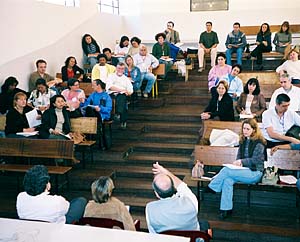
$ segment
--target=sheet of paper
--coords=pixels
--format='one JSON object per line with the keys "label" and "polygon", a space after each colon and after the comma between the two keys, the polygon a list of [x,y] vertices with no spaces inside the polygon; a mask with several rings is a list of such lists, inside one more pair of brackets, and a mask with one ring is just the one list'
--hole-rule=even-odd
{"label": "sheet of paper", "polygon": [[38,113],[36,109],[31,110],[33,111],[28,112],[25,114],[30,128],[38,126],[41,124],[41,119],[37,120]]}
{"label": "sheet of paper", "polygon": [[297,180],[294,176],[290,175],[282,175],[284,176],[280,176],[280,181],[285,183],[288,184],[296,184]]}
{"label": "sheet of paper", "polygon": [[240,115],[240,119],[254,118],[253,117],[253,115],[251,114],[240,114],[239,117]]}
{"label": "sheet of paper", "polygon": [[166,61],[173,61],[173,59],[171,58],[162,58],[162,57],[159,59]]}
{"label": "sheet of paper", "polygon": [[232,164],[224,164],[222,165],[231,169],[250,169],[247,167],[237,166]]}
{"label": "sheet of paper", "polygon": [[59,133],[61,135],[71,140],[72,139],[70,135],[69,134]]}
{"label": "sheet of paper", "polygon": [[32,136],[39,134],[38,133],[38,131],[34,131],[32,132],[19,132],[15,134],[20,135],[27,137]]}

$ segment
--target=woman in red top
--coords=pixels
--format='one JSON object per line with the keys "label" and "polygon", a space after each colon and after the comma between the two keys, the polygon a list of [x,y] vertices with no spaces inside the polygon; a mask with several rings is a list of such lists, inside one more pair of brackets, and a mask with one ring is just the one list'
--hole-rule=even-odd
{"label": "woman in red top", "polygon": [[71,56],[67,58],[65,62],[65,66],[64,66],[61,68],[62,78],[63,81],[66,82],[71,78],[77,77],[78,80],[82,80],[83,78],[84,70],[77,66],[77,62],[75,58],[76,57]]}

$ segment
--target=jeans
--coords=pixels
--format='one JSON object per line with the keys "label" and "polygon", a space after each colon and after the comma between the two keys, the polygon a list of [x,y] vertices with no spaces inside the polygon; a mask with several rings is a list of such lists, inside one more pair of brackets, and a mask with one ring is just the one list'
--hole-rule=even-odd
{"label": "jeans", "polygon": [[244,50],[244,48],[240,47],[241,48],[237,48],[231,47],[233,48],[228,48],[226,51],[226,61],[228,65],[232,65],[231,58],[232,53],[237,53],[237,64],[243,65],[242,64],[242,54]]}
{"label": "jeans", "polygon": [[116,94],[118,95],[110,94],[111,98],[116,100],[116,111],[114,111],[118,114],[120,114],[120,122],[122,123],[126,122],[128,118],[127,107],[127,96],[124,94]]}
{"label": "jeans", "polygon": [[70,204],[69,209],[66,215],[66,224],[71,224],[75,221],[78,221],[83,216],[87,202],[87,200],[83,197],[79,197],[74,199],[70,202]]}
{"label": "jeans", "polygon": [[148,72],[142,72],[141,75],[141,80],[142,80],[140,84],[139,85],[138,89],[140,89],[140,88],[142,84],[143,80],[147,80],[147,82],[144,92],[146,93],[150,93],[156,80],[155,81],[155,77],[152,73]]}
{"label": "jeans", "polygon": [[300,177],[297,181],[296,185],[299,191],[300,191]]}
{"label": "jeans", "polygon": [[231,169],[227,167],[225,167],[221,169],[221,170],[208,185],[209,187],[210,188],[216,192],[222,192],[221,196],[221,200],[220,209],[223,210],[231,210],[233,206],[233,185],[237,182],[239,182],[247,184],[251,184],[259,182],[262,176],[262,172],[258,171],[253,171],[249,169]]}

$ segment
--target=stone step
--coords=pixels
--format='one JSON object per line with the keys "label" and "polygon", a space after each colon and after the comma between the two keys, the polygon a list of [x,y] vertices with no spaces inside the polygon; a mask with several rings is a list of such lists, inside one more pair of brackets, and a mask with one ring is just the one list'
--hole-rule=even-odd
{"label": "stone step", "polygon": [[148,142],[159,142],[178,143],[191,144],[195,144],[197,140],[198,136],[198,134],[197,133],[193,134],[189,134],[179,133],[175,131],[174,133],[168,132],[170,133],[164,132],[157,132],[145,133],[143,136],[143,141]]}
{"label": "stone step", "polygon": [[136,144],[134,144],[129,148],[134,152],[139,151],[146,152],[144,151],[153,152],[158,152],[171,153],[175,153],[182,154],[191,155],[194,149],[194,144],[187,144],[177,143],[179,144],[173,143],[160,143],[162,142],[157,143],[153,143],[149,142],[145,143],[140,142]]}
{"label": "stone step", "polygon": [[197,105],[199,108],[199,105],[202,105],[204,107],[208,105],[210,98],[206,97],[198,96],[182,96],[184,95],[179,96],[175,95],[177,96],[170,96],[166,97],[165,101],[166,105],[182,104],[189,105]]}
{"label": "stone step", "polygon": [[198,132],[201,126],[201,121],[197,121],[199,122],[190,123],[182,122],[168,122],[170,123],[162,122],[145,122],[144,125],[143,130],[144,132],[161,131],[167,131],[167,132],[171,130],[174,131],[194,132]]}

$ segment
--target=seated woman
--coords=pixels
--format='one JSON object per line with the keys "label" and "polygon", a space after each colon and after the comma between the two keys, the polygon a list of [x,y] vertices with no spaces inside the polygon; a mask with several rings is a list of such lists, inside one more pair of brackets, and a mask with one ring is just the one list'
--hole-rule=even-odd
{"label": "seated woman", "polygon": [[234,117],[233,102],[231,97],[229,96],[228,91],[228,85],[226,81],[222,80],[220,81],[219,81],[216,87],[217,89],[217,95],[212,96],[212,97],[208,105],[205,109],[203,113],[201,115],[201,119],[205,120],[208,119],[213,119],[217,118],[222,121],[234,121]]}
{"label": "seated woman", "polygon": [[132,56],[128,55],[125,58],[126,69],[125,70],[124,74],[130,79],[133,86],[134,93],[135,92],[137,92],[138,96],[141,96],[141,90],[139,89],[141,80],[141,72],[139,68],[134,65],[134,62]]}
{"label": "seated woman", "polygon": [[83,62],[86,63],[90,65],[90,70],[92,70],[93,66],[98,63],[97,57],[101,52],[99,46],[94,38],[89,34],[85,34],[82,38],[82,47],[84,54],[84,59],[86,59],[87,60]]}
{"label": "seated woman", "polygon": [[215,86],[215,82],[216,84],[220,79],[221,77],[231,73],[232,68],[231,66],[226,64],[226,57],[224,53],[219,53],[218,55],[217,53],[216,64],[216,65],[210,69],[208,76],[208,88],[210,92],[211,88]]}
{"label": "seated woman", "polygon": [[[129,48],[129,38],[126,36],[122,36],[120,40],[119,44],[118,44],[115,46],[114,55],[118,57],[124,57],[128,54]],[[122,59],[122,58],[118,60],[120,61],[124,59]]]}
{"label": "seated woman", "polygon": [[[33,138],[37,138],[37,136],[35,135],[31,135],[25,136],[16,134],[20,132],[29,133],[36,131],[37,131],[35,127],[31,128],[30,129],[28,121],[25,114],[33,109],[27,105],[27,96],[23,92],[19,92],[15,94],[13,101],[13,108],[11,108],[8,112],[6,116],[6,120],[5,133],[6,137],[11,138],[26,138],[24,137]],[[38,114],[37,119],[40,119],[40,116]]]}
{"label": "seated woman", "polygon": [[131,45],[130,49],[129,47],[128,55],[134,56],[134,55],[139,53],[139,48],[141,41],[138,37],[132,37],[130,41]]}
{"label": "seated woman", "polygon": [[261,117],[262,113],[266,110],[266,104],[264,96],[260,92],[260,88],[258,80],[255,78],[250,78],[244,87],[244,91],[241,95],[237,103],[236,109],[239,114],[248,114],[253,115],[253,116],[257,121],[261,121]]}
{"label": "seated woman", "polygon": [[17,87],[18,83],[19,83],[15,77],[10,76],[5,80],[3,85],[1,86],[0,101],[0,113],[5,114],[9,109],[13,108],[13,102],[15,94],[21,92],[25,94],[27,93],[25,91],[18,88]]}
{"label": "seated woman", "polygon": [[93,200],[90,200],[86,206],[83,218],[84,217],[88,217],[107,218],[117,220],[123,223],[125,230],[131,230],[135,231],[136,230],[134,225],[133,220],[128,210],[122,202],[116,198],[112,196],[113,188],[114,190],[114,185],[112,179],[109,177],[102,176],[91,184],[91,191]]}
{"label": "seated woman", "polygon": [[258,46],[252,51],[250,55],[254,57],[257,57],[257,61],[256,62],[259,67],[259,71],[263,69],[262,62],[262,53],[266,52],[270,52],[272,49],[271,36],[270,27],[268,23],[263,23],[260,28],[260,30],[257,35],[256,39],[256,43],[254,43]]}
{"label": "seated woman", "polygon": [[160,64],[165,64],[165,76],[162,78],[166,78],[165,77],[170,70],[173,64],[173,62],[170,57],[170,46],[166,41],[165,43],[166,35],[163,33],[158,33],[157,35],[156,33],[155,40],[158,42],[154,44],[152,50],[152,55],[158,59]]}
{"label": "seated woman", "polygon": [[40,137],[44,139],[68,139],[64,136],[70,134],[71,126],[70,124],[69,111],[66,110],[66,102],[64,96],[60,95],[54,95],[50,100],[50,108],[45,111],[42,116],[42,124],[40,130]]}
{"label": "seated woman", "polygon": [[236,160],[231,163],[237,168],[234,169],[227,167],[222,168],[220,172],[212,179],[208,186],[208,191],[215,192],[221,192],[220,214],[220,218],[223,219],[232,213],[233,203],[232,199],[233,197],[233,185],[238,182],[241,182],[247,184],[251,184],[259,182],[262,176],[264,167],[264,162],[266,158],[266,142],[262,135],[258,125],[255,119],[247,119],[243,121],[240,134],[240,145],[238,151]]}
{"label": "seated woman", "polygon": [[280,29],[280,31],[276,33],[274,38],[273,43],[275,45],[276,51],[281,53],[284,54],[283,60],[284,59],[288,59],[288,53],[290,52],[292,40],[292,36],[289,30],[289,23],[288,21],[284,21],[281,26]]}
{"label": "seated woman", "polygon": [[38,78],[35,85],[36,87],[36,89],[31,92],[28,102],[28,105],[32,107],[32,108],[36,108],[40,111],[43,112],[50,107],[50,98],[56,95],[56,91],[49,89],[48,85],[47,85],[45,80],[41,78]]}
{"label": "seated woman", "polygon": [[80,104],[85,102],[85,94],[83,90],[79,88],[79,84],[80,85],[78,80],[74,78],[70,78],[67,83],[68,85],[68,89],[63,90],[61,94],[65,98],[68,108],[67,108],[70,112],[70,118],[73,118],[82,117],[82,114],[80,108]]}
{"label": "seated woman", "polygon": [[83,78],[84,70],[77,66],[77,62],[75,58],[76,57],[71,56],[67,58],[65,62],[65,66],[64,66],[61,68],[62,78],[63,81],[66,82],[71,78],[76,78],[81,81],[83,80]]}
{"label": "seated woman", "polygon": [[299,50],[296,48],[294,48],[290,51],[289,56],[289,60],[286,60],[283,64],[278,67],[277,66],[276,72],[280,74],[280,75],[284,74],[284,70],[287,71],[287,72],[291,78],[292,82],[292,84],[300,84],[300,61],[298,57],[299,57]]}

